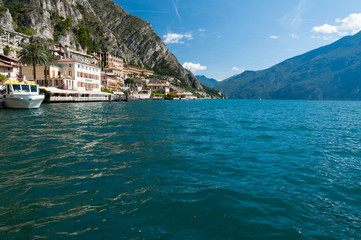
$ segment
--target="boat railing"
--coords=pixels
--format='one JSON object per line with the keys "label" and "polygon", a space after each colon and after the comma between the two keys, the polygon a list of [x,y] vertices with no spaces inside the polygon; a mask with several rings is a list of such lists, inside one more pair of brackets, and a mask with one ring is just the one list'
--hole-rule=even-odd
{"label": "boat railing", "polygon": [[50,99],[51,102],[60,102],[67,101],[71,102],[71,101],[75,102],[90,101],[108,101],[108,97],[107,96],[95,97],[84,97],[66,96],[52,96]]}

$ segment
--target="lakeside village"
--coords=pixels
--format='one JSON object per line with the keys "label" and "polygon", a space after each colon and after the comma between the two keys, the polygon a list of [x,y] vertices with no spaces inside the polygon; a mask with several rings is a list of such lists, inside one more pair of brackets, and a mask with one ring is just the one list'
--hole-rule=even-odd
{"label": "lakeside village", "polygon": [[212,98],[204,92],[190,92],[176,86],[180,81],[173,77],[165,76],[155,78],[153,71],[126,64],[122,58],[115,56],[108,52],[99,52],[85,53],[71,49],[67,46],[63,47],[59,45],[49,46],[51,53],[55,58],[55,64],[48,66],[36,65],[36,81],[33,80],[33,64],[23,65],[18,58],[23,46],[30,44],[31,41],[29,36],[23,34],[3,29],[0,35],[0,74],[5,76],[7,81],[14,81],[25,82],[30,81],[39,85],[40,91],[45,92],[47,102],[75,102],[123,100],[160,100],[164,99],[179,100],[191,100],[199,98]]}

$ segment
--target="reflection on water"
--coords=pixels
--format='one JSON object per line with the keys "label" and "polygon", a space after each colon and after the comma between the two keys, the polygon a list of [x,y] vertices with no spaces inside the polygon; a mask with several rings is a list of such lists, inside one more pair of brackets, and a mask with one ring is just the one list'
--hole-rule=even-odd
{"label": "reflection on water", "polygon": [[43,104],[39,110],[0,110],[1,141],[0,148],[0,238],[6,239],[70,238],[89,239],[225,239],[348,239],[357,238],[361,219],[360,204],[361,196],[360,192],[361,178],[359,137],[361,129],[360,102],[276,101],[229,101],[161,101],[114,103]]}

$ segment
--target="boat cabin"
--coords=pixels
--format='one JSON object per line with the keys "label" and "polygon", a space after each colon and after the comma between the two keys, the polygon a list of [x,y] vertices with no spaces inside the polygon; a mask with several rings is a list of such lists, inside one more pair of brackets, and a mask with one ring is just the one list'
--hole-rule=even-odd
{"label": "boat cabin", "polygon": [[15,94],[27,94],[25,95],[34,94],[39,94],[39,89],[35,82],[28,81],[30,82],[24,82],[20,83],[19,81],[5,81],[3,89],[2,94],[10,95]]}

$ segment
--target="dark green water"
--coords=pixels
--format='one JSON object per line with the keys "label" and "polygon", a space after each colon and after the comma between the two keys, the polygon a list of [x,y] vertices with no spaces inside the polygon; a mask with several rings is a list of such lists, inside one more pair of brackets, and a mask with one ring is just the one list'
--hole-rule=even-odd
{"label": "dark green water", "polygon": [[161,101],[42,105],[38,110],[0,110],[0,239],[259,239],[361,239],[361,102],[302,101],[205,100],[201,101]]}

